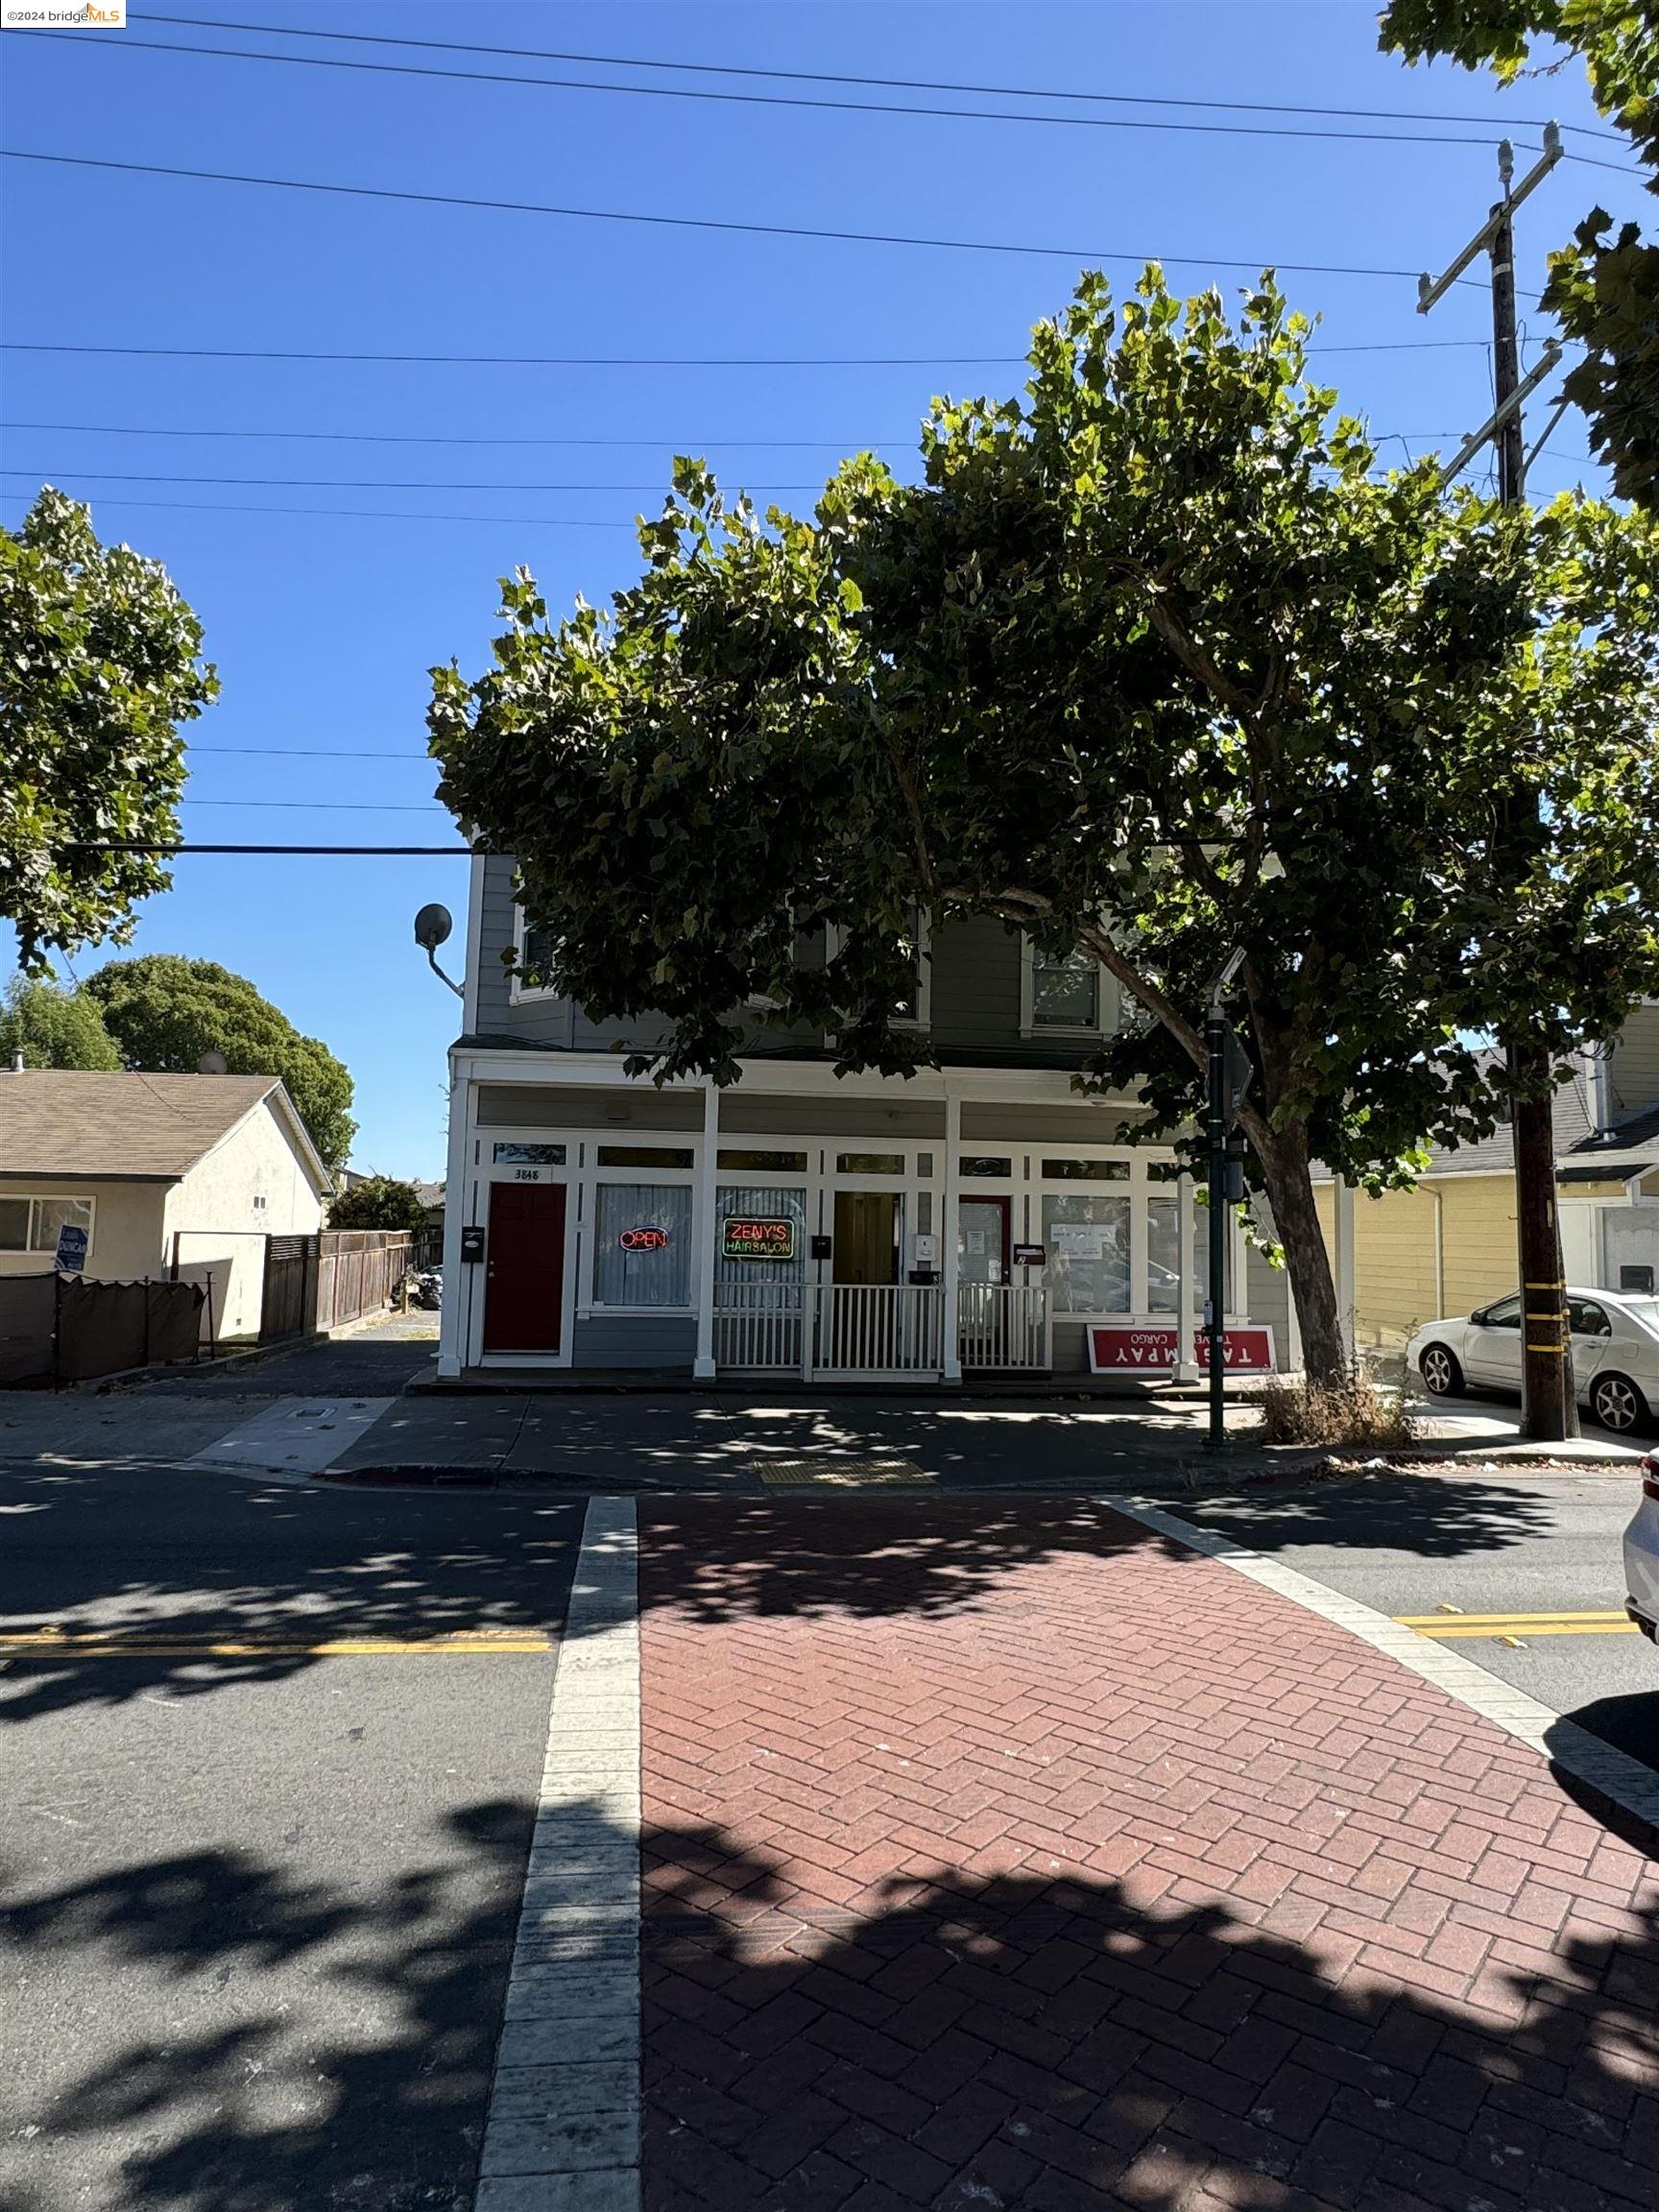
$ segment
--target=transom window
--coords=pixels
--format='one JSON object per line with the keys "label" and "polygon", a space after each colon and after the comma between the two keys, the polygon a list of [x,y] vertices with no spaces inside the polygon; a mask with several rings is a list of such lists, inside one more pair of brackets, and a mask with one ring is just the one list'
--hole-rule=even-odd
{"label": "transom window", "polygon": [[717,1163],[719,1170],[761,1174],[805,1174],[807,1167],[806,1151],[779,1151],[723,1147],[718,1150]]}
{"label": "transom window", "polygon": [[691,1169],[695,1155],[691,1148],[642,1145],[599,1144],[596,1149],[596,1165],[602,1167],[647,1167],[661,1169]]}
{"label": "transom window", "polygon": [[1010,1156],[963,1156],[959,1162],[959,1175],[964,1178],[986,1178],[1003,1180],[1011,1180],[1013,1164]]}
{"label": "transom window", "polygon": [[1042,1181],[1081,1181],[1106,1183],[1126,1182],[1130,1180],[1130,1167],[1128,1162],[1118,1160],[1094,1160],[1079,1158],[1043,1158],[1042,1165]]}

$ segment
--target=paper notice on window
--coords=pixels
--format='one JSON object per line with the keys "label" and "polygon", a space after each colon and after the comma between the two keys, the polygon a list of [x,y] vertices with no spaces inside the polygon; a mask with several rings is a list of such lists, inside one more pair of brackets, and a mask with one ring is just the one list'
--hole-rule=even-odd
{"label": "paper notice on window", "polygon": [[1107,1225],[1057,1223],[1048,1229],[1048,1241],[1057,1254],[1071,1259],[1096,1261],[1106,1258],[1113,1249],[1113,1230]]}

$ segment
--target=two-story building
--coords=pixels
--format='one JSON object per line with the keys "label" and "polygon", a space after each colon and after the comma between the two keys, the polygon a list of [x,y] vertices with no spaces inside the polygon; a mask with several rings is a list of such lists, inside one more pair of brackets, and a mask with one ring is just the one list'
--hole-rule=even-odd
{"label": "two-story building", "polygon": [[[958,1382],[966,1375],[1081,1378],[1092,1368],[1196,1376],[1194,1337],[1207,1291],[1202,1209],[1168,1150],[1120,1141],[1134,1098],[1088,1099],[1071,1076],[1121,1014],[1116,986],[1091,956],[1048,964],[1020,936],[986,919],[953,923],[924,945],[908,1014],[939,1063],[907,1078],[835,1074],[832,1038],[766,1025],[762,1007],[746,1010],[737,1084],[629,1078],[623,1057],[658,1042],[649,1021],[605,1024],[504,967],[502,951],[524,944],[510,857],[478,855],[471,866],[463,1034],[453,1047],[441,1374],[449,1377],[497,1367]],[[1283,1275],[1267,1268],[1229,1223],[1228,1318],[1268,1325],[1281,1364],[1296,1358]]]}

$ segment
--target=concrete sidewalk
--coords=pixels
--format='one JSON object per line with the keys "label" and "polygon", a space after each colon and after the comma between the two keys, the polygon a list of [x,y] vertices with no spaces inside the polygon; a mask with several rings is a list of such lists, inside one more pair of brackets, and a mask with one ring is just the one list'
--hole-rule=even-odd
{"label": "concrete sidewalk", "polygon": [[646,2212],[1623,2212],[1653,2202],[1659,2150],[1659,1866],[1567,1795],[1544,1759],[1455,1697],[1301,1606],[1094,1503],[874,1495],[780,1503],[660,1500],[640,1509]]}

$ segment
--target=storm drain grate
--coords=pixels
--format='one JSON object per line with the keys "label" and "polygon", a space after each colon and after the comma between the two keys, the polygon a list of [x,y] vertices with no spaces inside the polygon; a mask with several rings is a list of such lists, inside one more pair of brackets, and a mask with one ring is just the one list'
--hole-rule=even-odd
{"label": "storm drain grate", "polygon": [[807,1487],[933,1486],[934,1477],[906,1461],[892,1459],[869,1459],[769,1458],[750,1461],[750,1469],[768,1487],[781,1488]]}

